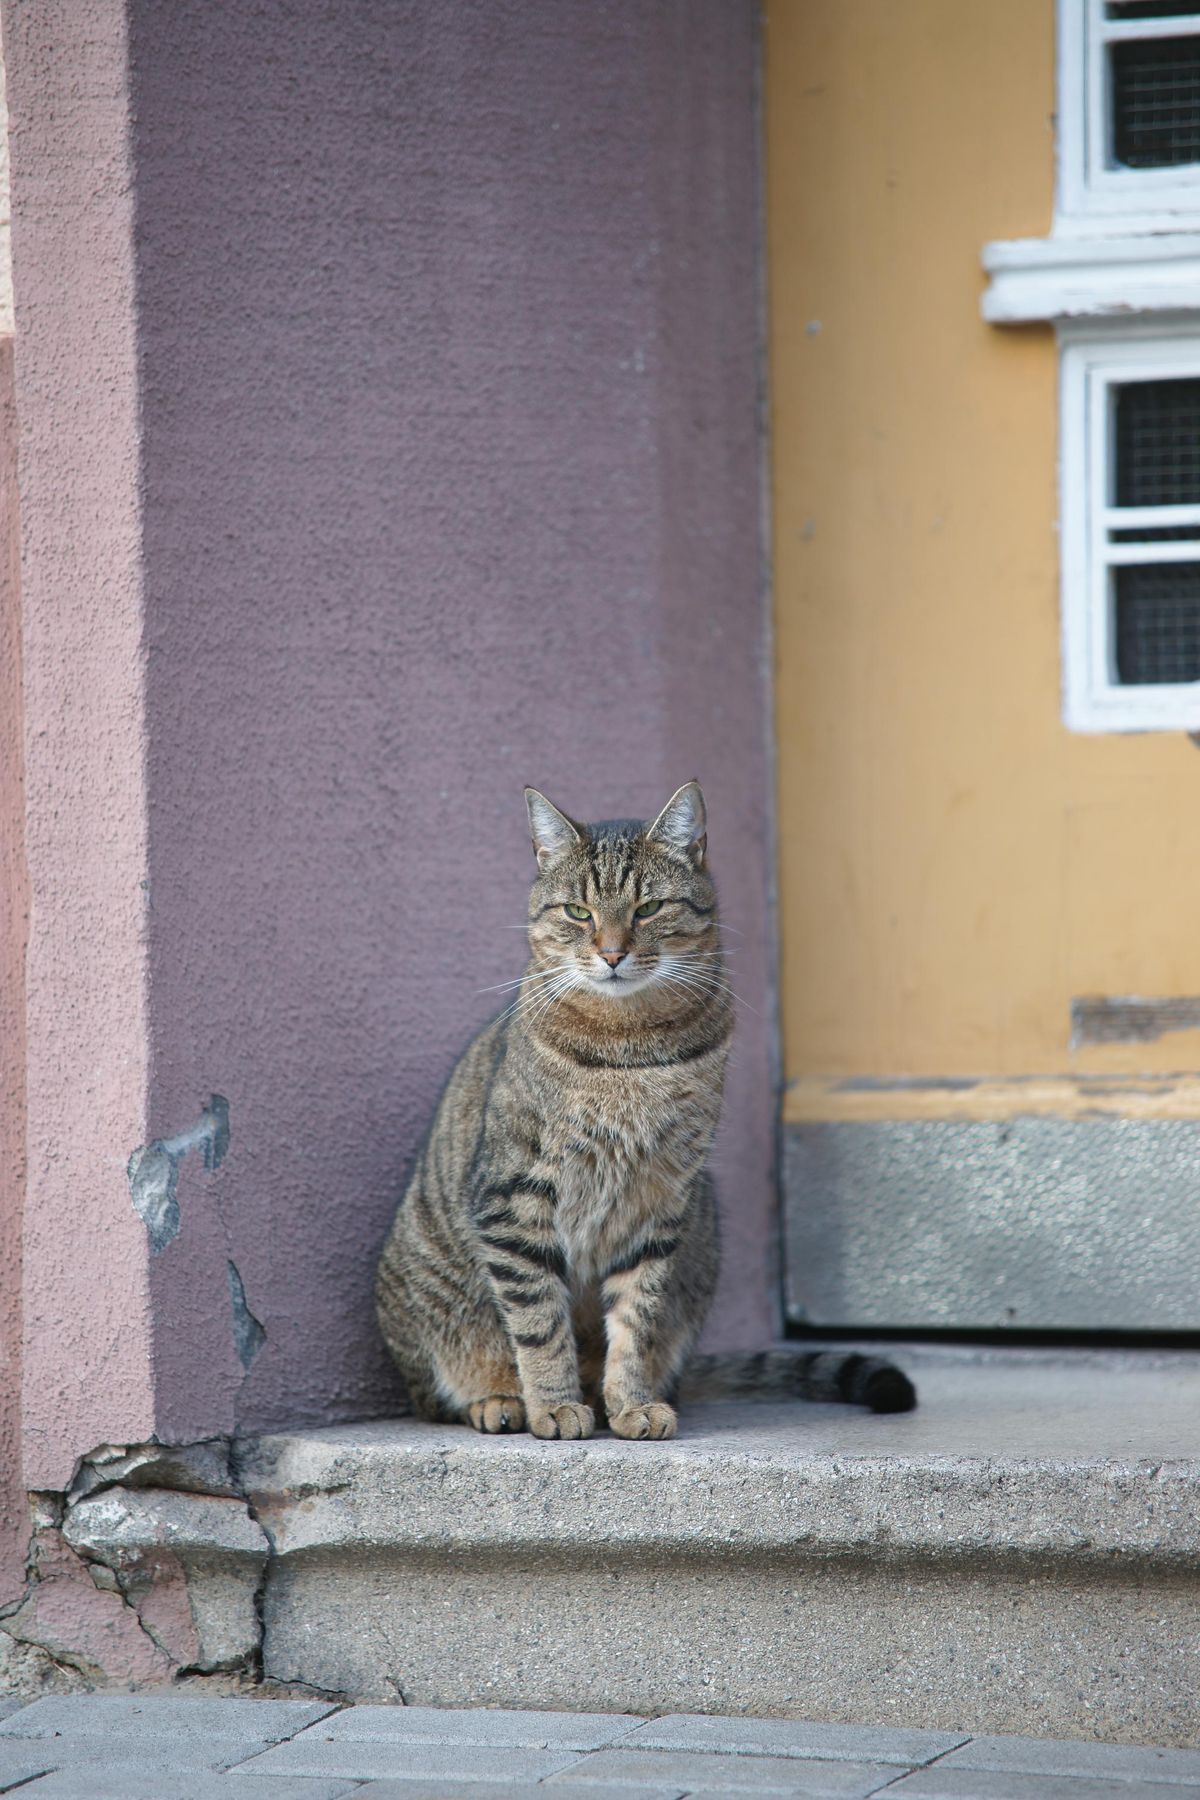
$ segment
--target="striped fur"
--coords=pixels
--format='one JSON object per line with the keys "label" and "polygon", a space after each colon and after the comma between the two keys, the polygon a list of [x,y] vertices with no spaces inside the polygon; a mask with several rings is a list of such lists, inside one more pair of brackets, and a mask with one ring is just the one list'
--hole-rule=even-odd
{"label": "striped fur", "polygon": [[671,1397],[712,1298],[718,1263],[714,1192],[704,1166],[718,1118],[733,1014],[720,951],[715,891],[705,864],[705,822],[701,790],[693,783],[678,791],[651,826],[630,820],[578,826],[531,789],[527,796],[538,869],[528,908],[530,960],[514,1006],[473,1040],[453,1072],[384,1249],[376,1284],[380,1324],[419,1413],[465,1421],[484,1431],[528,1429],[543,1437],[589,1437],[598,1412],[623,1437],[663,1438],[676,1429]]}
{"label": "striped fur", "polygon": [[[622,819],[584,827],[532,789],[526,792],[538,869],[528,908],[529,961],[514,1004],[470,1044],[451,1075],[385,1245],[375,1286],[380,1325],[419,1414],[492,1432],[528,1429],[540,1437],[587,1438],[600,1416],[618,1435],[638,1439],[670,1437],[677,1426],[672,1400],[711,1301],[718,1265],[716,1207],[705,1164],[718,1118],[733,1015],[720,946],[715,890],[706,866],[705,806],[697,783],[687,783],[649,825]],[[811,1388],[837,1383],[836,1372],[824,1369]]]}
{"label": "striped fur", "polygon": [[688,1364],[682,1397],[689,1402],[736,1399],[795,1399],[862,1405],[877,1413],[909,1411],[917,1404],[915,1388],[906,1374],[886,1359],[858,1352],[827,1349],[805,1350],[791,1345],[753,1353],[694,1357]]}

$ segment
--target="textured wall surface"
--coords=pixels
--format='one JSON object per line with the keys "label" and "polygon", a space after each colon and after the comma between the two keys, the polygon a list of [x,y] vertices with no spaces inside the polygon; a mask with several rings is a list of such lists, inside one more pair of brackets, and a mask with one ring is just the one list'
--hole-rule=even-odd
{"label": "textured wall surface", "polygon": [[[1134,816],[1148,803],[1135,764],[1200,778],[1200,762],[1184,741],[1072,739],[1060,724],[1056,517],[1056,348],[1050,327],[1003,332],[981,321],[979,249],[986,240],[1046,232],[1053,203],[1054,7],[1051,0],[1013,0],[1002,12],[949,0],[771,0],[765,63],[771,336],[774,563],[779,662],[780,914],[785,1061],[788,1077],[1039,1072],[1065,1066],[1071,992],[1171,993],[1154,961],[1130,988],[1109,986],[1116,974],[1108,903],[1156,858],[1147,904],[1158,911],[1182,896],[1167,832],[1152,849],[1145,834],[1096,881],[1077,859],[1123,792]],[[1108,785],[1118,762],[1129,767],[1129,787]]]}
{"label": "textured wall surface", "polygon": [[21,527],[27,841],[30,895],[27,977],[27,1185],[23,1245],[25,1474],[29,1486],[60,1486],[79,1452],[105,1440],[138,1439],[152,1429],[146,1240],[125,1181],[125,1161],[144,1133],[147,1051],[144,949],[146,846],[143,760],[137,394],[133,317],[133,218],[127,132],[129,96],[123,11],[117,4],[79,5],[76,0],[9,0],[3,16],[10,121]]}
{"label": "textured wall surface", "polygon": [[[1054,174],[1054,6],[1051,0],[1013,0],[1001,10],[943,0],[771,0],[767,37],[766,86],[775,570],[779,661],[782,994],[789,1119],[816,1110],[804,1087],[823,1078],[1169,1074],[1200,1069],[1200,1029],[1171,1029],[1138,1040],[1073,1042],[1072,1009],[1082,996],[1200,996],[1194,817],[1200,793],[1200,759],[1185,733],[1075,734],[1061,723],[1057,355],[1051,326],[998,329],[979,317],[984,241],[1044,235],[1052,220]],[[896,1091],[880,1095],[877,1117],[906,1117]],[[1027,1095],[1014,1084],[1009,1112],[1022,1113]]]}
{"label": "textured wall surface", "polygon": [[11,340],[0,340],[0,1606],[10,1599],[22,1576],[27,1528],[21,1465],[21,1227],[25,1149],[25,1039],[24,960],[28,901],[24,849],[18,507]]}
{"label": "textured wall surface", "polygon": [[13,327],[13,311],[11,273],[8,130],[6,94],[2,45],[0,41],[0,332],[11,334]]}
{"label": "textured wall surface", "polygon": [[[717,1165],[725,1197],[726,1275],[710,1337],[719,1345],[760,1342],[772,1326],[765,658],[758,523],[754,9],[728,0],[564,6],[545,0],[299,8],[283,1],[132,0],[147,579],[153,1134],[181,1131],[214,1091],[230,1101],[230,1154],[214,1175],[189,1155],[178,1176],[182,1231],[152,1264],[160,1429],[186,1436],[221,1425],[313,1421],[386,1409],[394,1392],[371,1316],[372,1267],[414,1149],[457,1048],[495,1008],[481,988],[519,974],[529,853],[520,788],[531,781],[583,816],[654,812],[681,780],[699,775],[710,798],[712,857],[737,945],[735,985],[746,1000]],[[241,1280],[244,1374],[230,1329],[229,1262]]]}
{"label": "textured wall surface", "polygon": [[1192,1120],[1017,1118],[994,1120],[911,1120],[789,1124],[783,1137],[788,1311],[798,1321],[821,1327],[1195,1332],[1200,1321],[1200,1222],[1195,1201],[1198,1128]]}

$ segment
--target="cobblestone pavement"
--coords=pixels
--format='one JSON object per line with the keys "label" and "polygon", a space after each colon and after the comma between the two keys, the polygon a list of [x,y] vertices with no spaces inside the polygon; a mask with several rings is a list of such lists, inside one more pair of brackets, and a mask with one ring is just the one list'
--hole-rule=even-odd
{"label": "cobblestone pavement", "polygon": [[0,1701],[0,1791],[43,1800],[335,1800],[350,1794],[381,1800],[582,1800],[727,1800],[782,1796],[859,1800],[885,1793],[906,1800],[1200,1800],[1200,1751],[754,1719],[682,1715],[647,1720],[627,1715],[332,1705],[292,1700],[95,1695],[45,1698],[26,1705]]}

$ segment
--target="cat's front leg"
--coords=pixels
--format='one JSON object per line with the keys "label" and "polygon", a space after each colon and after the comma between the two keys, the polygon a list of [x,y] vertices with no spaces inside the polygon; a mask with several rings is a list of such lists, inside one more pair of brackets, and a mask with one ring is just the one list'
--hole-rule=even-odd
{"label": "cat's front leg", "polygon": [[475,1219],[488,1276],[515,1354],[529,1432],[540,1437],[572,1439],[591,1437],[595,1427],[594,1413],[582,1398],[565,1257],[555,1230],[554,1211],[556,1192],[552,1181],[529,1173],[491,1186],[484,1194]]}
{"label": "cat's front leg", "polygon": [[601,1284],[607,1342],[603,1394],[609,1426],[616,1435],[632,1439],[663,1439],[675,1436],[677,1420],[675,1410],[661,1395],[678,1370],[695,1335],[695,1325],[687,1315],[680,1280],[680,1259],[685,1253],[681,1220],[662,1219],[641,1231],[609,1267]]}

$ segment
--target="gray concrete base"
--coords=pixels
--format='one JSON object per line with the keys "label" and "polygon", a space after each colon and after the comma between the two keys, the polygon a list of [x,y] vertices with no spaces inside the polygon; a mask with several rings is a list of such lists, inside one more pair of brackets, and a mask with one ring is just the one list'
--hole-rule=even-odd
{"label": "gray concrete base", "polygon": [[368,1564],[320,1557],[287,1569],[269,1591],[264,1662],[271,1677],[354,1694],[442,1705],[604,1706],[654,1713],[670,1706],[889,1724],[915,1720],[925,1729],[1084,1734],[1113,1742],[1198,1743],[1196,1697],[1200,1689],[1196,1586],[1182,1581],[1064,1580],[1052,1572],[935,1570],[917,1567],[809,1566],[746,1558],[715,1567],[630,1562],[616,1568],[597,1559],[523,1559],[506,1564],[473,1555],[448,1567],[391,1554]]}
{"label": "gray concrete base", "polygon": [[675,1444],[547,1444],[403,1422],[264,1439],[246,1449],[241,1473],[271,1547],[264,1596],[263,1676],[328,1692],[428,1703],[789,1715],[872,1724],[1192,1745],[1200,1741],[1200,1566],[1200,1359],[1007,1352],[986,1356],[925,1352],[901,1356],[921,1386],[922,1406],[914,1415],[877,1419],[844,1408],[773,1404],[693,1408]]}
{"label": "gray concrete base", "polygon": [[1019,1117],[1001,1121],[886,1121],[793,1124],[785,1129],[783,1164],[788,1316],[819,1329],[943,1328],[1192,1331],[1200,1330],[1200,1210],[1196,1203],[1200,1125],[1193,1121]]}

